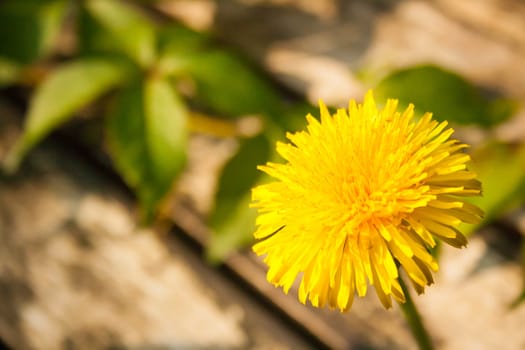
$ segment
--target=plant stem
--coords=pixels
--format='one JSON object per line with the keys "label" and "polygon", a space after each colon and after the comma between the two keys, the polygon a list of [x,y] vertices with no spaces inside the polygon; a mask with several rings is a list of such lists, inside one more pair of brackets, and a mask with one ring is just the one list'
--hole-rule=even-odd
{"label": "plant stem", "polygon": [[424,350],[433,350],[434,348],[430,337],[427,331],[424,326],[423,321],[415,305],[407,287],[400,275],[399,282],[405,295],[406,301],[405,303],[400,303],[400,306],[403,312],[407,322],[415,339],[418,343],[419,349]]}

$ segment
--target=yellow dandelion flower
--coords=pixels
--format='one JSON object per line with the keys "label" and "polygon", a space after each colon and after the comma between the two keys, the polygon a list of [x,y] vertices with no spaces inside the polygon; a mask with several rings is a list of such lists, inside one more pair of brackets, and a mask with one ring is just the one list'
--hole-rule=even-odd
{"label": "yellow dandelion flower", "polygon": [[265,262],[269,267],[267,275],[268,280],[288,292],[298,275],[302,275],[298,293],[303,304],[308,298],[313,306],[322,307],[327,303],[332,308],[347,310],[351,307],[355,293],[361,297],[366,294],[369,285],[373,285],[382,304],[388,309],[392,304],[392,298],[404,303],[405,297],[399,282],[398,265],[402,266],[418,293],[433,282],[432,272],[438,271],[438,263],[428,250],[436,245],[436,238],[456,247],[466,246],[467,240],[456,228],[461,222],[477,223],[483,214],[480,209],[464,201],[461,197],[481,194],[481,185],[475,173],[465,168],[470,157],[462,151],[467,145],[450,138],[453,132],[446,122],[437,123],[429,112],[414,121],[412,104],[402,113],[397,111],[398,100],[389,99],[383,109],[377,108],[370,90],[362,105],[350,100],[348,111],[340,108],[333,116],[320,101],[320,122],[308,114],[307,131],[286,134],[291,143],[277,143],[277,150],[287,163],[268,163],[258,168],[277,180],[254,188],[252,194],[252,206],[258,208],[256,238],[261,240],[252,247],[258,255],[266,254]]}

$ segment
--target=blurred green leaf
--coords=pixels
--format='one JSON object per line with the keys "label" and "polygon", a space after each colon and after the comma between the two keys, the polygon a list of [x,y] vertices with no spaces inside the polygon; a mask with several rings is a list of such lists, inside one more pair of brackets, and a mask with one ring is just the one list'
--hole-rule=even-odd
{"label": "blurred green leaf", "polygon": [[14,62],[10,60],[0,57],[0,87],[8,85],[14,82],[18,78],[20,71],[20,66]]}
{"label": "blurred green leaf", "polygon": [[[488,223],[499,217],[514,206],[525,203],[525,145],[516,148],[509,145],[501,144],[490,144],[472,155],[473,159],[471,168],[478,173],[478,178],[482,182],[483,188],[482,196],[469,198],[469,202],[477,205],[486,212],[483,224]],[[466,225],[462,231],[468,234],[474,231],[477,226],[470,225]]]}
{"label": "blurred green leaf", "polygon": [[271,146],[268,138],[262,134],[253,138],[245,140],[241,143],[239,151],[226,165],[221,174],[218,185],[218,190],[215,197],[215,206],[210,219],[210,225],[213,232],[212,238],[208,248],[207,255],[210,261],[217,262],[221,261],[234,250],[252,241],[252,236],[255,229],[255,220],[257,212],[254,208],[248,208],[251,200],[251,188],[258,183],[263,174],[256,167],[267,162],[271,154]]}
{"label": "blurred green leaf", "polygon": [[234,117],[251,114],[263,114],[269,117],[279,118],[282,108],[280,97],[266,80],[249,67],[249,65],[238,57],[225,51],[215,50],[211,51],[200,52],[192,56],[187,67],[188,72],[195,81],[197,90],[195,97],[197,101],[223,115]]}
{"label": "blurred green leaf", "polygon": [[378,101],[384,102],[388,98],[394,98],[399,99],[401,105],[406,106],[410,103],[414,104],[418,112],[432,112],[437,120],[446,120],[460,124],[476,124],[484,127],[488,127],[501,122],[510,117],[515,108],[515,103],[509,100],[499,99],[490,100],[482,95],[479,90],[459,75],[432,65],[423,65],[395,71],[381,81],[375,89],[375,95]]}
{"label": "blurred green leaf", "polygon": [[51,1],[33,0],[11,0],[0,3],[0,55],[16,62],[24,64],[30,63],[46,54],[52,47],[55,38],[59,31],[67,4],[67,0],[55,0]]}
{"label": "blurred green leaf", "polygon": [[279,126],[287,125],[284,120],[286,112],[286,107],[282,101],[278,92],[268,79],[248,62],[232,52],[213,47],[208,34],[194,31],[179,25],[171,25],[161,29],[159,33],[159,47],[160,57],[158,70],[163,74],[174,76],[176,81],[180,79],[187,83],[191,81],[192,85],[191,92],[187,95],[205,109],[209,109],[226,117],[236,117],[253,114],[261,114],[271,119]]}
{"label": "blurred green leaf", "polygon": [[170,55],[184,55],[193,54],[204,49],[211,44],[209,34],[195,31],[180,24],[172,23],[159,29],[158,34],[158,50],[162,53],[170,53]]}
{"label": "blurred green leaf", "polygon": [[140,65],[144,67],[150,66],[155,59],[156,54],[155,50],[156,40],[155,26],[136,8],[119,0],[85,0],[85,6],[86,12],[82,12],[80,18],[80,38],[82,49],[86,52],[111,52],[120,51],[127,55]]}
{"label": "blurred green leaf", "polygon": [[301,131],[305,129],[307,124],[306,117],[309,114],[319,119],[320,113],[319,107],[310,104],[306,102],[295,102],[295,103],[286,105],[283,112],[280,120],[276,123],[283,131],[278,131],[279,135],[275,135],[280,138],[284,137],[286,132],[294,132]]}
{"label": "blurred green leaf", "polygon": [[187,112],[183,103],[167,80],[159,78],[150,78],[143,83],[137,83],[122,91],[113,115],[109,116],[106,130],[107,134],[109,147],[117,169],[129,185],[134,188],[142,206],[143,218],[146,222],[150,222],[160,202],[170,189],[175,179],[181,172],[186,160],[186,124]]}
{"label": "blurred green leaf", "polygon": [[208,35],[203,33],[197,32],[178,24],[171,24],[161,28],[158,33],[158,42],[159,60],[157,68],[162,74],[169,75],[176,75],[184,72],[191,63],[193,57],[210,44]]}
{"label": "blurred green leaf", "polygon": [[33,94],[26,120],[23,134],[9,154],[4,163],[4,167],[9,170],[16,169],[20,161],[27,151],[54,129],[66,121],[80,108],[84,106],[119,83],[125,78],[127,71],[120,63],[114,61],[95,59],[86,59],[63,65],[49,75]]}

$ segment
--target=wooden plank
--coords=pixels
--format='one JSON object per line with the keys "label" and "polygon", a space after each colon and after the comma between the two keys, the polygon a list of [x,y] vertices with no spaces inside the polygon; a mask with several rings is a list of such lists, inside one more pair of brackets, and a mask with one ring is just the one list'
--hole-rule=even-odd
{"label": "wooden plank", "polygon": [[[69,146],[52,139],[31,153],[17,175],[0,177],[0,308],[0,338],[14,349],[42,349],[169,348],[185,349],[208,348],[237,349],[245,348],[280,349],[309,348],[309,343],[292,328],[257,302],[231,279],[203,262],[198,251],[173,235],[168,244],[151,230],[137,228],[132,211],[132,198],[113,181],[76,153],[68,151]],[[0,106],[0,160],[8,146],[5,141],[13,141],[18,128],[9,121],[10,108],[2,102]]]}

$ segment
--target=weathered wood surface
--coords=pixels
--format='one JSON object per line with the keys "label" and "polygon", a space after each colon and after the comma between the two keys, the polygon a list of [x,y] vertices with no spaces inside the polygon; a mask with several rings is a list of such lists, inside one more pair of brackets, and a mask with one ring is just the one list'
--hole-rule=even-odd
{"label": "weathered wood surface", "polygon": [[[159,238],[152,230],[136,228],[130,197],[115,184],[77,154],[69,152],[60,144],[47,144],[34,152],[15,176],[1,176],[0,185],[0,338],[15,349],[176,349],[303,348],[309,346],[286,326],[231,280],[205,263],[199,253],[173,235]],[[8,122],[6,105],[0,105],[0,141],[12,140],[17,128]],[[6,143],[2,142],[0,154],[4,154]]]}
{"label": "weathered wood surface", "polygon": [[[50,143],[34,151],[18,175],[0,178],[0,338],[16,349],[73,349],[124,348],[134,349],[263,348],[305,348],[319,345],[280,320],[289,317],[326,346],[334,348],[384,348],[413,349],[415,345],[397,308],[392,311],[383,310],[374,295],[357,301],[348,315],[303,306],[296,301],[293,290],[289,297],[265,282],[263,265],[248,252],[232,256],[226,266],[241,279],[237,281],[206,265],[197,252],[177,236],[158,236],[153,231],[136,229],[130,197],[98,168],[74,152],[63,149],[64,143]],[[365,90],[347,68],[401,66],[419,62],[435,62],[458,71],[479,84],[500,90],[517,98],[524,98],[525,73],[522,68],[525,57],[524,5],[521,1],[471,0],[457,3],[451,0],[421,1],[319,1],[317,7],[308,1],[280,1],[300,4],[306,12],[291,6],[248,5],[223,1],[214,6],[215,24],[223,36],[280,76],[285,83],[315,100],[320,97],[338,105]],[[520,330],[525,318],[525,305],[511,310],[507,307],[521,291],[521,271],[509,248],[502,255],[489,240],[501,234],[498,243],[507,236],[491,229],[473,239],[466,250],[445,249],[436,284],[416,300],[440,349],[517,349],[525,347],[525,333]],[[189,170],[180,182],[178,202],[172,215],[176,222],[196,239],[206,240],[208,233],[204,219],[210,207],[216,172],[232,149],[232,141],[199,136],[192,138]],[[17,127],[8,120],[9,108],[3,101],[0,110],[0,158],[17,133]],[[522,112],[500,136],[524,138],[525,130]],[[260,295],[283,312],[275,313],[253,296]],[[252,285],[245,289],[239,281]]]}
{"label": "weathered wood surface", "polygon": [[[467,0],[458,2],[453,0],[403,0],[349,1],[323,0],[325,6],[312,13],[300,11],[302,1],[240,1],[244,6],[228,1],[219,3],[217,10],[216,27],[226,40],[235,44],[255,60],[263,64],[290,85],[307,94],[315,104],[319,96],[332,103],[346,105],[349,96],[360,97],[367,86],[358,80],[349,69],[365,70],[379,76],[396,67],[402,67],[420,63],[433,63],[458,72],[478,84],[520,99],[525,99],[525,68],[522,63],[525,59],[525,4],[518,0]],[[277,7],[267,5],[271,3],[295,3],[295,6]]]}

